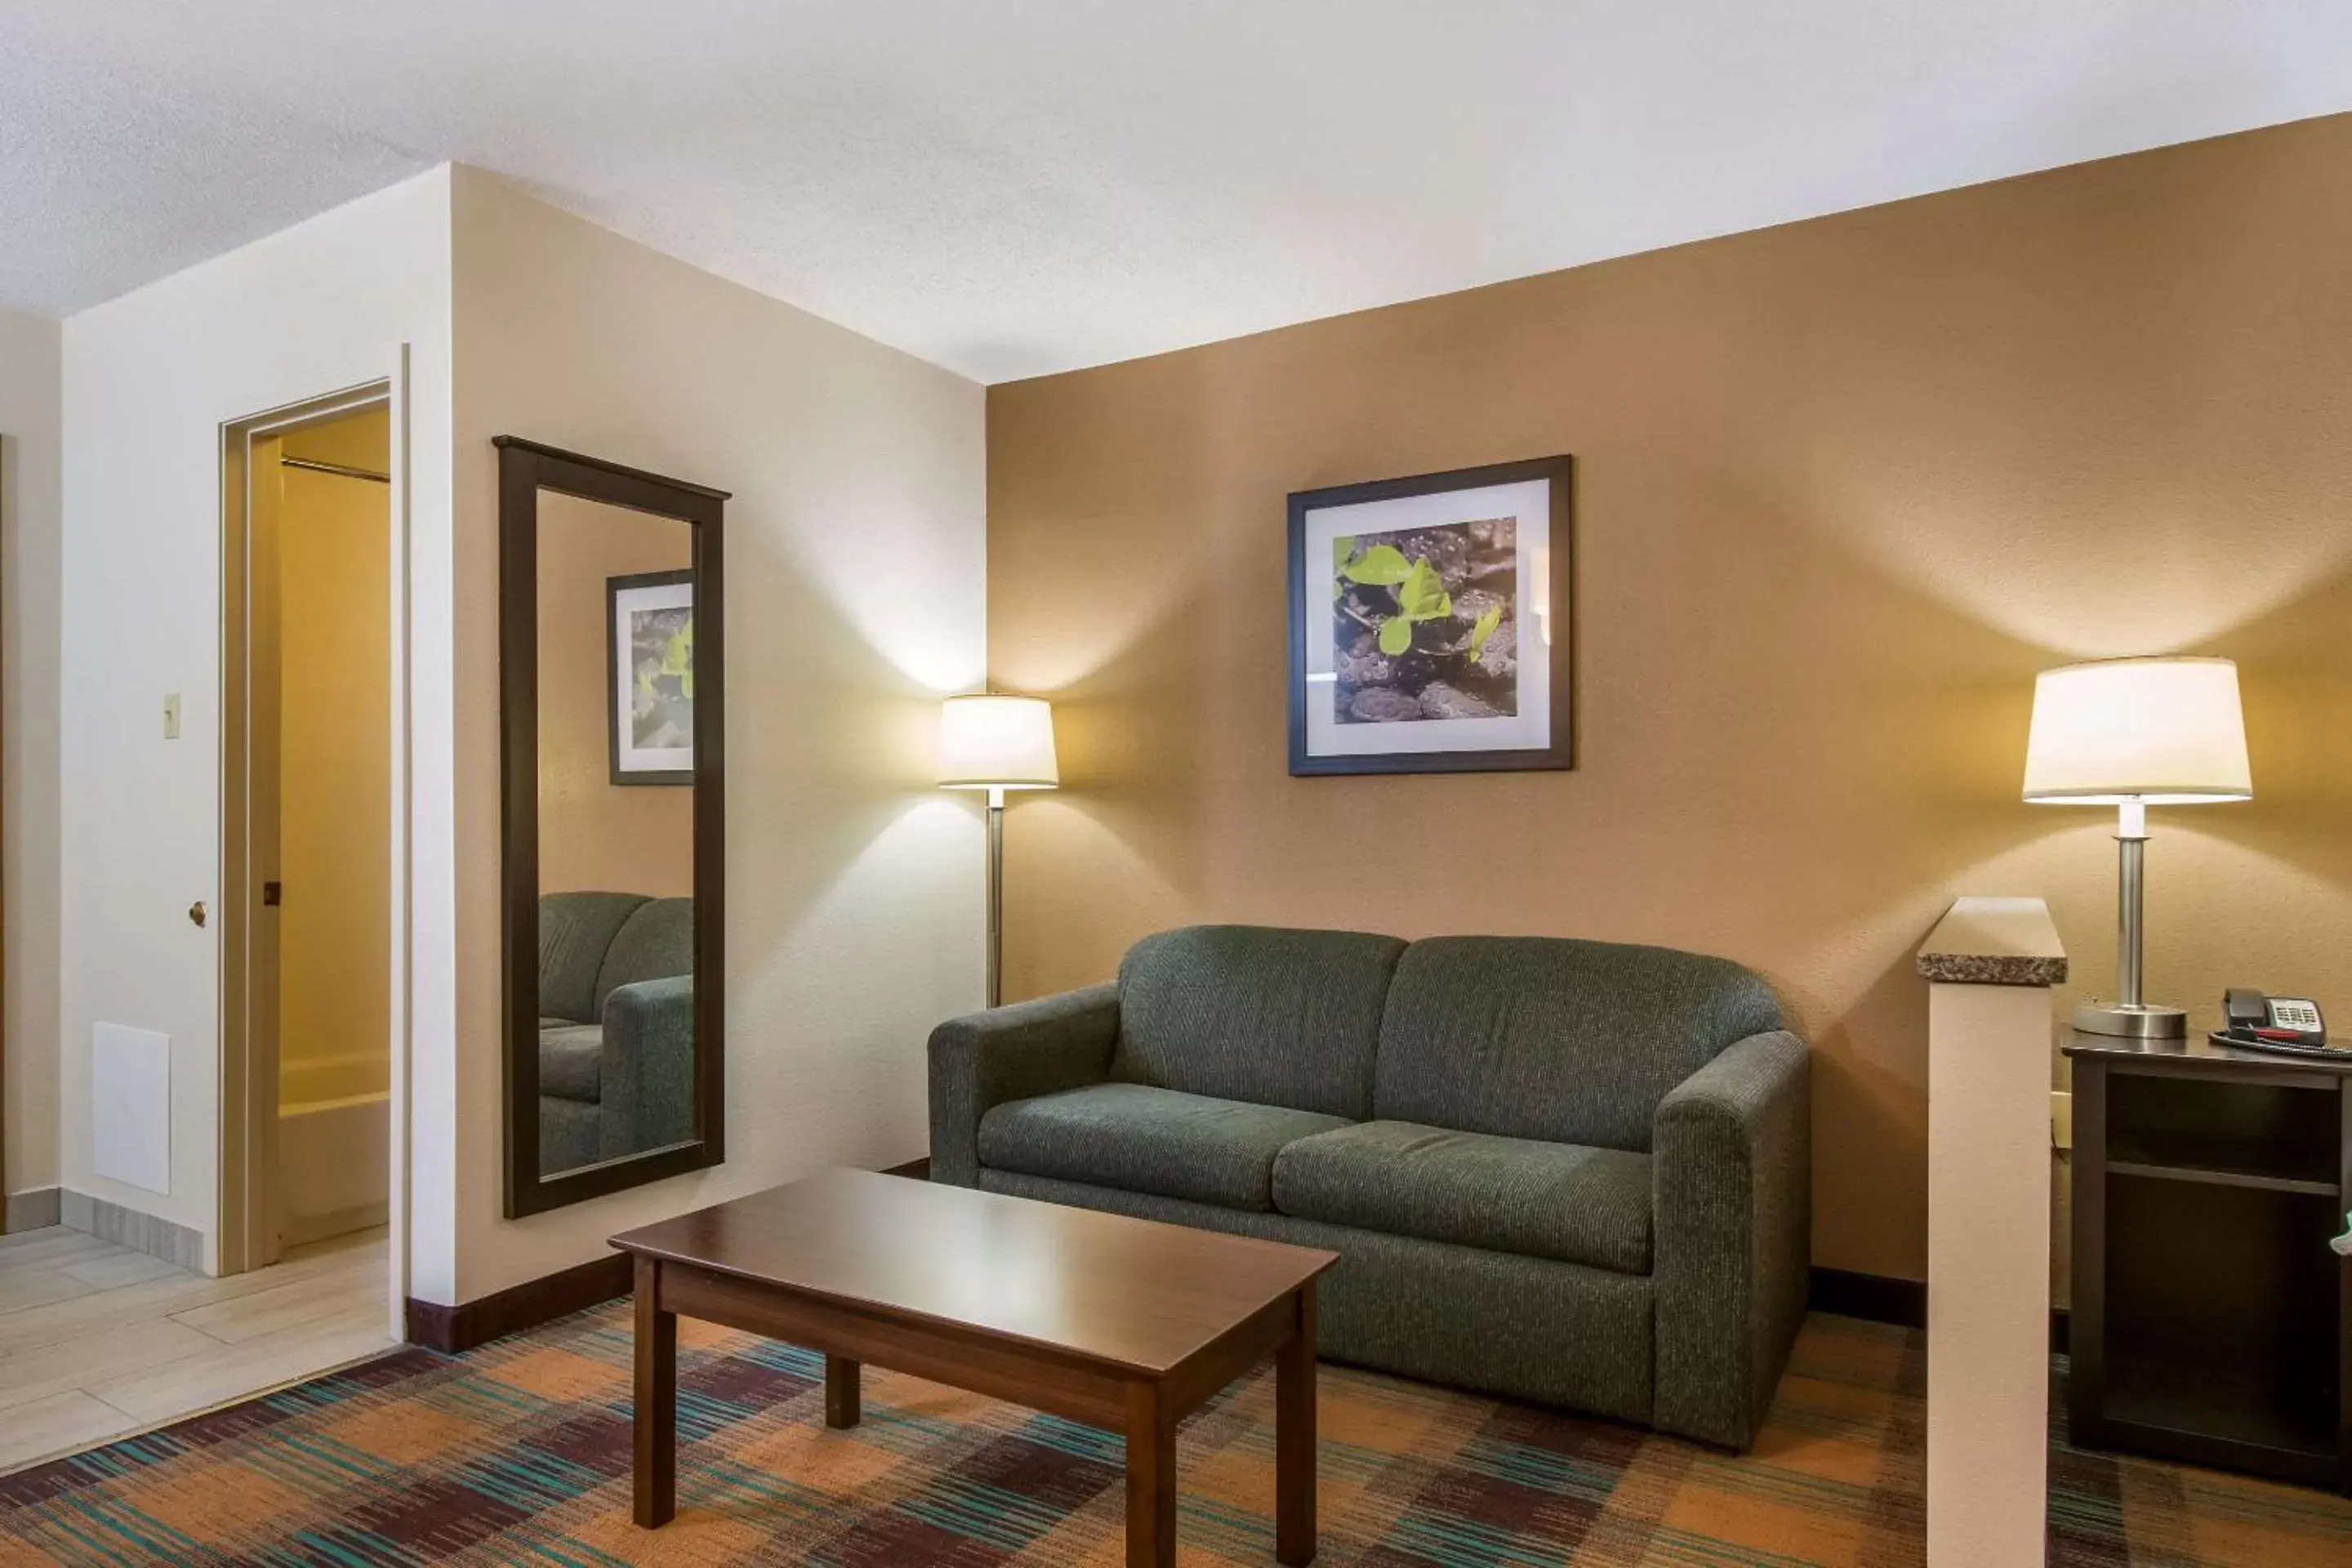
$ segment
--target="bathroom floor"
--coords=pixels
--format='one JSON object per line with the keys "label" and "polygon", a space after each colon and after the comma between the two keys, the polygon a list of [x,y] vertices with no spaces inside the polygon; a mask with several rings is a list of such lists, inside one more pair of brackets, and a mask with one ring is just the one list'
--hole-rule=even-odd
{"label": "bathroom floor", "polygon": [[216,1279],[72,1229],[52,1227],[0,1237],[0,1472],[264,1392],[387,1349],[387,1232],[378,1227],[289,1250],[277,1266]]}

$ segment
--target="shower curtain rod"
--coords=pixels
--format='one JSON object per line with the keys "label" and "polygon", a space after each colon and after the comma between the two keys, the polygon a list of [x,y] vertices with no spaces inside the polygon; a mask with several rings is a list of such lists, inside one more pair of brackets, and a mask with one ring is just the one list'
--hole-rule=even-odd
{"label": "shower curtain rod", "polygon": [[387,484],[391,482],[388,475],[353,467],[291,456],[280,456],[280,466]]}

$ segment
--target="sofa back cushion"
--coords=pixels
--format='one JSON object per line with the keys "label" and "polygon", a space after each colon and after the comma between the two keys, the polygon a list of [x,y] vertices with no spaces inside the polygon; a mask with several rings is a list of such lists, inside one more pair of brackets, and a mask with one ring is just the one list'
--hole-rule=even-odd
{"label": "sofa back cushion", "polygon": [[1469,1131],[1648,1152],[1654,1109],[1667,1092],[1736,1040],[1781,1026],[1779,1008],[1769,988],[1753,973],[1729,961],[1660,948],[1551,938],[1444,937],[1415,942],[1399,960],[1381,1030],[1374,1097],[1377,1117]]}
{"label": "sofa back cushion", "polygon": [[543,893],[539,902],[539,1014],[575,1023],[596,1023],[603,995],[597,982],[611,945],[626,920],[648,900],[638,894],[593,891]]}
{"label": "sofa back cushion", "polygon": [[681,897],[647,900],[631,912],[613,938],[595,981],[595,1018],[601,1018],[604,1001],[617,987],[644,981],[691,974],[694,967],[693,899]]}
{"label": "sofa back cushion", "polygon": [[1195,1094],[1362,1120],[1370,1113],[1381,1017],[1391,973],[1406,944],[1394,938],[1363,933],[1238,926],[1200,926],[1158,933],[1136,943],[1124,957],[1118,977],[1119,1030],[1111,1067],[1111,1078]]}

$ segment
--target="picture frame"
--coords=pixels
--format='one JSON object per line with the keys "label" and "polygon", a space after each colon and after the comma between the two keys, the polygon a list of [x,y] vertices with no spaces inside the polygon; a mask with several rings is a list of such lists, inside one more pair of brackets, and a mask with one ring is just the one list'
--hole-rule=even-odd
{"label": "picture frame", "polygon": [[607,578],[609,781],[614,785],[690,785],[695,782],[693,637],[696,574],[690,569],[620,575]]}
{"label": "picture frame", "polygon": [[1574,756],[1573,458],[1555,456],[1292,493],[1288,498],[1289,772],[1293,776],[1571,769]]}

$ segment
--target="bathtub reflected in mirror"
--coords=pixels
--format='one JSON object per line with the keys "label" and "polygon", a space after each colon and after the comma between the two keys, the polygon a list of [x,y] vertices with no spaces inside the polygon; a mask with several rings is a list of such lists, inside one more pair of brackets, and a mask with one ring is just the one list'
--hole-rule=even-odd
{"label": "bathtub reflected in mirror", "polygon": [[509,1214],[526,1214],[718,1162],[721,1155],[719,960],[721,853],[718,493],[523,442],[501,439],[502,647],[507,804]]}

